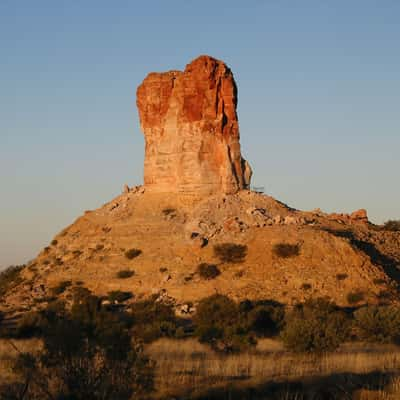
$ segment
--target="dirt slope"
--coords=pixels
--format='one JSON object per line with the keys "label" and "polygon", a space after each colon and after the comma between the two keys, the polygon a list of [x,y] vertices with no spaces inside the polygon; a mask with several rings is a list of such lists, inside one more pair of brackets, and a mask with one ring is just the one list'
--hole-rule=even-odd
{"label": "dirt slope", "polygon": [[[34,261],[22,271],[24,281],[10,292],[1,306],[3,310],[28,309],[46,304],[46,298],[51,295],[51,288],[66,280],[72,281],[72,285],[62,296],[70,297],[69,293],[76,284],[87,287],[97,294],[104,295],[113,290],[131,291],[136,300],[156,293],[165,300],[174,302],[178,308],[189,302],[194,302],[216,292],[228,295],[235,299],[270,299],[286,304],[293,304],[312,296],[328,296],[341,305],[348,305],[348,293],[362,293],[358,303],[396,300],[397,268],[400,264],[400,232],[380,232],[371,225],[363,223],[353,224],[343,223],[319,211],[303,212],[292,209],[268,196],[248,191],[241,191],[234,195],[217,195],[204,198],[184,195],[146,193],[143,187],[137,187],[119,196],[99,209],[87,212],[55,237],[51,245],[42,251]],[[232,243],[248,246],[241,262],[222,262],[215,253],[214,245]],[[217,264],[222,273],[214,279],[205,280],[196,272],[200,262]],[[285,258],[274,252],[275,245],[283,243],[297,246],[300,254]],[[120,271],[128,269],[136,273],[131,277],[122,280],[115,275]],[[132,259],[126,258],[126,251],[133,248],[141,250],[140,255]]]}

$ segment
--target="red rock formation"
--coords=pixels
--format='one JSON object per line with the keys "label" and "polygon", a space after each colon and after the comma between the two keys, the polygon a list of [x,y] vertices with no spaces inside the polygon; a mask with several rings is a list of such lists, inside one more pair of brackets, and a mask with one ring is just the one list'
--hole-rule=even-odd
{"label": "red rock formation", "polygon": [[234,193],[250,185],[251,169],[248,163],[241,157],[238,120],[236,111],[237,99],[237,88],[231,71],[223,62],[207,56],[200,56],[185,67],[185,71],[171,71],[163,73],[149,73],[137,90],[137,102],[142,130],[145,136],[146,147],[145,151],[144,182],[147,190],[163,192],[179,192],[208,194],[220,192],[225,193]]}

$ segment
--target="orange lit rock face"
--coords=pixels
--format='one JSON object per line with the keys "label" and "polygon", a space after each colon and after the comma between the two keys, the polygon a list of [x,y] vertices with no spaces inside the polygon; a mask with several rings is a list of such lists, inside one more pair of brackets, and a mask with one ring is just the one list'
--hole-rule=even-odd
{"label": "orange lit rock face", "polygon": [[234,193],[250,185],[251,169],[248,163],[241,157],[238,120],[236,112],[237,98],[237,88],[231,71],[223,62],[207,56],[201,56],[186,66],[184,71],[171,71],[163,73],[150,73],[137,89],[137,102],[142,130],[145,136],[146,147],[145,152],[144,179],[146,190],[162,192],[177,192],[206,194],[219,193]]}

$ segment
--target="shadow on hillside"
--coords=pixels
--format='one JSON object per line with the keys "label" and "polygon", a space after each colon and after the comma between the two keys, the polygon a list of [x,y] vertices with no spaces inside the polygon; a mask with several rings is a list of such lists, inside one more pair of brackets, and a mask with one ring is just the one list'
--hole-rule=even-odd
{"label": "shadow on hillside", "polygon": [[326,228],[325,231],[339,237],[345,238],[349,240],[351,245],[368,255],[373,263],[382,266],[384,269],[386,274],[393,280],[400,284],[400,271],[396,260],[380,252],[372,243],[360,240],[354,236],[353,232],[346,230],[337,230]]}
{"label": "shadow on hillside", "polygon": [[265,382],[257,385],[245,386],[243,383],[241,386],[232,384],[224,387],[206,390],[200,394],[184,397],[175,397],[176,399],[199,400],[354,400],[359,398],[357,393],[361,390],[385,390],[395,376],[393,374],[378,372],[372,372],[365,374],[343,373],[320,377],[310,377],[303,380],[279,382]]}

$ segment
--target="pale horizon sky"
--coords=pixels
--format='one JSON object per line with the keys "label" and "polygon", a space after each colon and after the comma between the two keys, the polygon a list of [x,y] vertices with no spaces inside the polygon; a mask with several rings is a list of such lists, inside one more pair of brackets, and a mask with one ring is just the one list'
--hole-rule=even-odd
{"label": "pale horizon sky", "polygon": [[199,54],[207,54],[225,61],[233,71],[238,87],[239,99],[238,110],[243,154],[254,170],[253,185],[265,187],[266,193],[296,208],[307,210],[318,208],[328,212],[349,212],[365,207],[372,221],[379,224],[389,219],[400,219],[400,44],[400,2],[393,0],[316,1],[290,2],[260,0],[202,1],[97,1],[1,0],[0,5],[0,188],[0,266],[23,263],[33,258],[61,229],[70,224],[87,209],[95,209],[120,193],[124,184],[142,184],[144,141],[139,125],[135,101],[136,88],[149,72],[181,69]]}

